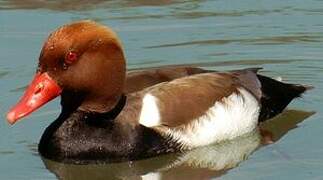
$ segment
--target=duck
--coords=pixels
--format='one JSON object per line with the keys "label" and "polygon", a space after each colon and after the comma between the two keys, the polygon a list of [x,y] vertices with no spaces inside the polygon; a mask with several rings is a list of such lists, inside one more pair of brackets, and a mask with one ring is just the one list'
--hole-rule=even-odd
{"label": "duck", "polygon": [[[261,124],[260,127],[251,132],[228,141],[201,147],[180,153],[174,153],[136,161],[107,164],[76,165],[58,162],[43,158],[41,158],[45,167],[59,179],[106,179],[109,173],[109,179],[127,179],[130,177],[134,179],[156,179],[156,176],[166,179],[170,179],[175,177],[178,179],[202,179],[211,179],[222,175],[231,169],[236,167],[251,156],[255,152],[266,147],[266,146],[278,141],[297,126],[300,123],[315,114],[315,112],[302,111],[296,110],[285,110],[281,115]],[[273,150],[277,150],[277,146],[272,146]],[[288,118],[288,122],[284,121]]]}
{"label": "duck", "polygon": [[38,145],[38,151],[42,157],[59,162],[77,164],[130,161],[152,157],[164,154],[187,151],[195,148],[233,139],[253,131],[262,122],[273,117],[282,112],[293,99],[301,96],[311,86],[286,83],[259,74],[260,68],[252,68],[220,72],[196,67],[159,67],[126,73],[126,60],[122,45],[116,33],[110,28],[102,24],[89,20],[82,20],[63,25],[51,33],[44,43],[40,53],[38,66],[34,77],[19,102],[8,111],[7,116],[8,123],[13,124],[25,117],[56,97],[61,97],[61,114],[45,130]]}

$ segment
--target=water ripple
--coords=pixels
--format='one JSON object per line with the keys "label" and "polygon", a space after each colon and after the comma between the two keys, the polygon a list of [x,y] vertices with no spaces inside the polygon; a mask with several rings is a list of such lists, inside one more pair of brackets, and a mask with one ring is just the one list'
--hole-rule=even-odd
{"label": "water ripple", "polygon": [[9,1],[7,0],[3,0],[5,1],[0,1],[0,9],[6,10],[19,9],[47,9],[59,11],[74,10],[86,10],[95,9],[96,6],[104,2],[103,0],[99,0],[87,1],[83,0],[73,1],[52,1],[32,0],[27,0],[23,1],[19,0],[13,0]]}
{"label": "water ripple", "polygon": [[8,73],[9,75],[9,71],[3,71],[1,72],[0,73],[0,79],[7,75]]}
{"label": "water ripple", "polygon": [[274,13],[280,13],[284,12],[288,10],[288,8],[282,8],[282,9],[260,10],[254,10],[238,11],[234,11],[220,12],[222,11],[216,12],[203,11],[187,12],[182,12],[174,14],[177,18],[186,18],[190,19],[208,17],[212,17],[210,16],[216,17],[220,16],[227,17],[237,17],[249,15],[264,15]]}
{"label": "water ripple", "polygon": [[[170,67],[214,67],[219,66],[217,67],[226,66],[236,66],[240,65],[251,66],[259,66],[267,64],[288,64],[288,63],[304,61],[305,60],[297,59],[260,59],[254,60],[249,59],[245,60],[231,60],[223,61],[207,62],[203,62],[184,64],[179,64],[169,65],[154,67],[148,67],[153,69],[155,68]],[[128,70],[143,70],[147,68],[147,67],[143,67],[145,68],[139,67],[141,68],[132,68]]]}
{"label": "water ripple", "polygon": [[116,8],[127,7],[150,6],[164,6],[179,3],[178,1],[166,0],[153,1],[147,0],[125,0],[121,1],[117,0],[110,1],[100,0],[94,0],[90,1],[84,0],[69,0],[55,1],[33,0],[23,0],[25,1],[17,0],[2,0],[0,3],[0,9],[6,10],[21,9],[47,9],[55,11],[84,11],[101,9]]}
{"label": "water ripple", "polygon": [[216,11],[218,12],[210,11],[184,11],[175,9],[173,12],[164,12],[161,14],[155,14],[157,13],[151,14],[143,14],[137,15],[139,14],[126,15],[110,17],[108,18],[111,19],[129,20],[134,19],[145,19],[150,18],[154,19],[167,18],[190,19],[202,18],[207,17],[238,17],[250,15],[264,15],[274,13],[282,13],[288,10],[290,8],[281,8],[283,9],[262,10],[256,10],[236,11]]}
{"label": "water ripple", "polygon": [[12,151],[8,150],[9,151],[0,151],[0,155],[14,154],[16,152]]}
{"label": "water ripple", "polygon": [[290,35],[288,36],[277,36],[269,37],[257,38],[251,39],[253,38],[245,39],[224,39],[204,40],[190,41],[186,42],[174,43],[165,44],[149,46],[143,47],[146,48],[155,48],[174,47],[181,46],[202,45],[223,45],[231,43],[236,43],[254,45],[270,45],[289,44],[293,43],[310,42],[323,42],[323,36],[317,35]]}
{"label": "water ripple", "polygon": [[27,85],[23,85],[25,86],[18,87],[9,91],[10,92],[22,92],[29,86]]}

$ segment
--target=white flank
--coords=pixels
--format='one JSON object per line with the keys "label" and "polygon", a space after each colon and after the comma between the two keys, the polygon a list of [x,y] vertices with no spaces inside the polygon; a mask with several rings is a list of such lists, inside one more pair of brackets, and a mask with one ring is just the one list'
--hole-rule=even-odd
{"label": "white flank", "polygon": [[236,137],[252,131],[257,125],[258,117],[260,109],[260,105],[256,99],[253,95],[243,88],[239,88],[240,95],[235,93],[217,102],[202,116],[192,121],[193,122],[180,128],[168,128],[165,133],[181,144],[187,148],[193,148],[198,146],[202,146],[225,140],[232,139]]}
{"label": "white flank", "polygon": [[159,109],[157,104],[157,100],[154,96],[150,94],[146,94],[143,99],[143,102],[140,116],[139,123],[145,126],[149,127],[156,126],[160,125],[160,116]]}

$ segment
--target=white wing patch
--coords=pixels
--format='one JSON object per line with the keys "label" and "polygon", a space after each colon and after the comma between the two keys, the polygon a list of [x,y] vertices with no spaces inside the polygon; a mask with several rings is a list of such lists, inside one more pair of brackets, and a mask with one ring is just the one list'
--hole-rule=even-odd
{"label": "white wing patch", "polygon": [[243,88],[239,88],[240,95],[235,93],[217,102],[202,116],[194,120],[189,124],[181,127],[175,128],[168,128],[165,130],[161,130],[167,135],[171,137],[175,140],[181,144],[186,148],[192,148],[206,145],[225,140],[228,140],[252,131],[257,125],[260,108],[259,104],[255,97],[249,92]]}
{"label": "white wing patch", "polygon": [[143,99],[143,102],[141,111],[140,116],[139,123],[147,127],[157,126],[160,125],[160,114],[159,109],[157,103],[157,98],[150,94],[146,94]]}

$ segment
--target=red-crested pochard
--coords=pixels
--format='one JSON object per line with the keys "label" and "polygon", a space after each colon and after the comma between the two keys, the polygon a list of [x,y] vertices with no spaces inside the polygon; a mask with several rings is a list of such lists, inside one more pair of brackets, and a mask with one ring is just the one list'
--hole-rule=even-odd
{"label": "red-crested pochard", "polygon": [[293,99],[300,96],[308,88],[305,86],[285,83],[257,74],[258,69],[248,69],[225,72],[215,72],[191,67],[150,69],[126,74],[126,63],[121,44],[116,34],[107,27],[91,21],[79,21],[60,27],[50,35],[44,44],[39,59],[39,64],[34,78],[20,101],[10,111],[7,115],[8,122],[12,124],[40,107],[57,96],[61,95],[62,112],[59,116],[45,131],[39,143],[39,151],[42,156],[58,161],[74,163],[85,163],[101,161],[108,162],[140,159],[170,152],[176,152],[231,139],[254,130],[259,122],[270,118],[281,112],[289,103]]}

